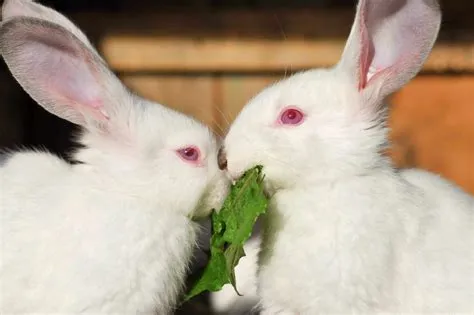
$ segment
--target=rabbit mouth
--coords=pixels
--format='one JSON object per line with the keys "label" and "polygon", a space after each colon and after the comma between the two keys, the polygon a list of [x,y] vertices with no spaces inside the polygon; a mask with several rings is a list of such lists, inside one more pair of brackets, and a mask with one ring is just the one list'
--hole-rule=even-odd
{"label": "rabbit mouth", "polygon": [[[274,185],[272,185],[269,181],[264,178],[263,183],[263,192],[266,198],[269,199],[275,194],[277,190]],[[232,186],[234,186],[242,177],[244,173],[243,171],[242,173],[237,175],[226,172],[226,176],[230,181]]]}

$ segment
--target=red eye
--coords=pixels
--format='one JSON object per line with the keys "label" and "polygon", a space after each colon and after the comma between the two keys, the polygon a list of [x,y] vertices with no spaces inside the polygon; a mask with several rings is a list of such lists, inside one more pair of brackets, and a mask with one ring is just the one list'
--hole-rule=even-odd
{"label": "red eye", "polygon": [[182,149],[177,150],[178,155],[185,161],[196,162],[199,160],[200,156],[200,152],[198,148],[194,146],[190,146]]}
{"label": "red eye", "polygon": [[304,119],[304,115],[299,109],[292,107],[284,110],[283,111],[280,116],[279,122],[282,124],[287,125],[298,125],[302,123]]}

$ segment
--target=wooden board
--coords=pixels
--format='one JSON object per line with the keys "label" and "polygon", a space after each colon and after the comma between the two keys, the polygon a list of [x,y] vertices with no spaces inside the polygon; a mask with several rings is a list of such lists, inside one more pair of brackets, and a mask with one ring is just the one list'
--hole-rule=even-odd
{"label": "wooden board", "polygon": [[[110,35],[105,37],[100,44],[100,49],[112,68],[118,71],[159,71],[170,72],[175,71],[198,72],[278,72],[288,70],[294,71],[316,67],[328,67],[337,63],[343,50],[345,40],[331,39],[288,39],[284,40],[228,39],[215,39],[171,38]],[[423,71],[474,71],[474,43],[465,43],[447,44],[442,42],[436,45],[424,67]]]}
{"label": "wooden board", "polygon": [[222,105],[221,109],[222,113],[222,117],[221,121],[222,125],[228,127],[229,122],[232,122],[248,101],[255,96],[266,87],[277,80],[281,78],[280,76],[262,75],[245,76],[233,75],[223,76],[221,81],[222,95]]}
{"label": "wooden board", "polygon": [[245,104],[254,96],[266,86],[280,77],[270,75],[252,76],[228,75],[205,75],[191,76],[169,75],[122,75],[122,80],[131,90],[146,98],[194,117],[208,125],[218,134],[224,135],[230,124],[235,118]]}
{"label": "wooden board", "polygon": [[214,78],[211,76],[166,76],[144,75],[123,75],[122,78],[125,84],[131,89],[138,94],[149,99],[187,114],[196,118],[213,128],[215,124],[214,111],[215,106],[214,85]]}
{"label": "wooden board", "polygon": [[[352,9],[313,9],[297,10],[286,10],[175,11],[157,12],[132,12],[128,14],[80,14],[72,18],[92,36],[105,57],[116,71],[125,72],[147,71],[168,72],[178,71],[185,72],[282,72],[289,68],[296,70],[333,65],[338,61],[355,14]],[[443,25],[438,42],[424,69],[426,71],[474,71],[474,20],[459,16],[456,20],[448,20]]]}

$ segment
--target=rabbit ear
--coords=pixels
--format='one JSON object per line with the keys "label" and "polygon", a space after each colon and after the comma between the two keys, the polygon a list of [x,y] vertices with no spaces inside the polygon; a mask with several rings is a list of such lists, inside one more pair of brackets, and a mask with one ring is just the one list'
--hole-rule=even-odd
{"label": "rabbit ear", "polygon": [[432,48],[437,37],[441,21],[441,14],[437,0],[359,0],[355,20],[339,65],[351,75],[360,91],[370,88],[370,95],[376,93],[379,100],[383,98],[400,88],[415,76],[421,68]]}
{"label": "rabbit ear", "polygon": [[101,127],[111,119],[116,117],[120,107],[128,103],[124,100],[129,94],[118,79],[113,75],[96,52],[87,46],[73,34],[59,25],[35,18],[17,17],[4,21],[0,28],[0,50],[12,74],[29,95],[48,111],[62,118],[89,128],[92,124],[100,123]]}
{"label": "rabbit ear", "polygon": [[71,21],[63,15],[52,9],[36,3],[31,0],[5,0],[2,7],[2,19],[5,20],[13,17],[22,16],[42,19],[60,25],[72,33],[88,47],[93,48],[85,34]]}

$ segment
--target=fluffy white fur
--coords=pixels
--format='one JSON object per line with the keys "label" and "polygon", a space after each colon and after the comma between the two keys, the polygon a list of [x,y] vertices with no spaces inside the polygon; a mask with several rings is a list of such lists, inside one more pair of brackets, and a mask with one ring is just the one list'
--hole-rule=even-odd
{"label": "fluffy white fur", "polygon": [[[11,72],[26,91],[46,109],[63,118],[82,125],[85,130],[78,140],[85,146],[72,156],[81,164],[71,165],[47,152],[20,152],[11,154],[0,168],[0,235],[1,250],[0,281],[1,285],[0,314],[42,314],[105,313],[126,314],[148,313],[169,314],[176,305],[196,239],[197,225],[189,218],[207,214],[212,207],[219,207],[227,190],[227,180],[218,169],[216,160],[218,143],[207,127],[184,115],[131,94],[110,71],[79,29],[57,12],[26,0],[6,0],[3,9],[3,22],[0,27],[0,50]],[[175,150],[192,145],[199,147],[202,158],[198,164],[188,163],[179,157]]]}
{"label": "fluffy white fur", "polygon": [[[272,195],[270,208],[266,217],[259,260],[258,287],[262,314],[334,314],[395,312],[408,313],[474,313],[474,198],[438,176],[419,170],[396,170],[382,153],[387,144],[384,99],[405,84],[418,72],[432,48],[438,33],[441,17],[438,5],[435,0],[360,0],[354,24],[340,63],[334,68],[313,70],[297,74],[266,89],[247,104],[231,127],[225,141],[229,172],[235,179],[254,164],[264,165],[267,190]],[[305,115],[305,121],[296,127],[277,123],[281,110],[290,105],[298,107]]]}

